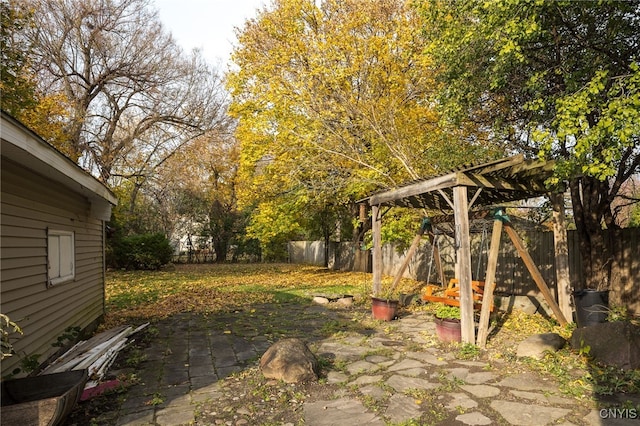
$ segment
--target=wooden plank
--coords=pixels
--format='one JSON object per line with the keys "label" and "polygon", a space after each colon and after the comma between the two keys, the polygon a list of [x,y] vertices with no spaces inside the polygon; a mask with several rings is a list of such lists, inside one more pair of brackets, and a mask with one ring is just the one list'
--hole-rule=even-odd
{"label": "wooden plank", "polygon": [[[455,219],[454,215],[448,214],[443,215],[439,215],[430,217],[430,221],[432,225],[442,224],[443,223],[453,223]],[[489,214],[489,209],[486,208],[481,210],[474,210],[469,212],[469,219],[472,220],[485,219]]]}
{"label": "wooden plank", "polygon": [[522,241],[511,226],[509,222],[504,223],[504,228],[533,278],[544,297],[561,325],[566,325],[567,321],[552,295],[548,287],[541,274],[530,255],[526,249]]}
{"label": "wooden plank", "polygon": [[565,225],[565,216],[564,211],[565,207],[563,194],[551,194],[549,197],[552,203],[553,228],[554,236],[554,247],[557,291],[559,307],[568,322],[573,322],[573,315],[570,302],[571,298],[571,288],[569,274],[569,257],[568,250],[567,233]]}
{"label": "wooden plank", "polygon": [[399,283],[407,267],[415,253],[427,228],[426,224],[422,224],[409,249],[406,254],[403,262],[397,272],[393,282],[389,290],[389,296],[393,292]]}
{"label": "wooden plank", "polygon": [[432,246],[432,254],[433,258],[440,281],[441,286],[444,286],[445,282],[445,277],[439,248],[436,240],[436,236],[431,232],[429,232],[429,239]]}
{"label": "wooden plank", "polygon": [[[440,296],[423,296],[423,300],[431,302],[437,302],[453,306],[456,306],[460,307],[460,300],[455,298]],[[482,306],[479,302],[473,305],[474,309],[481,309]]]}
{"label": "wooden plank", "polygon": [[515,166],[524,162],[524,154],[517,154],[517,155],[504,159],[496,160],[492,162],[482,164],[476,167],[465,170],[473,170],[480,169],[481,174],[486,174],[491,173]]}
{"label": "wooden plank", "polygon": [[492,304],[493,294],[495,287],[495,278],[502,231],[502,220],[496,219],[493,226],[492,234],[485,278],[485,291],[483,297],[477,340],[477,347],[485,348],[488,334],[490,315],[490,308]]}
{"label": "wooden plank", "polygon": [[454,202],[450,200],[450,199],[446,193],[441,189],[437,189],[437,191],[446,202],[451,208],[451,209],[455,209]]}
{"label": "wooden plank", "polygon": [[371,196],[369,200],[370,205],[379,205],[412,196],[419,195],[423,193],[434,191],[445,188],[449,188],[457,184],[458,173],[449,173],[449,174],[431,179],[414,183],[395,189],[390,190]]}
{"label": "wooden plank", "polygon": [[380,293],[381,289],[382,273],[382,254],[381,231],[381,219],[379,205],[372,205],[372,220],[373,248],[372,264],[373,286],[373,295],[376,296]]}
{"label": "wooden plank", "polygon": [[39,374],[49,374],[67,370],[81,362],[94,348],[103,345],[121,334],[131,327],[125,326],[120,326],[112,329],[107,330],[92,337],[88,340],[80,342],[74,346],[53,362]]}
{"label": "wooden plank", "polygon": [[465,173],[460,179],[460,183],[472,187],[490,188],[497,189],[515,191],[531,191],[531,192],[544,194],[548,191],[542,181],[538,181],[534,179],[529,179],[521,181],[515,181],[500,177],[484,176],[486,175],[475,173]]}
{"label": "wooden plank", "polygon": [[456,240],[458,244],[456,251],[456,256],[459,272],[461,315],[461,335],[463,343],[475,344],[475,332],[472,291],[471,250],[470,244],[469,225],[467,192],[467,188],[463,186],[458,186],[453,189],[455,211],[454,212],[456,229]]}
{"label": "wooden plank", "polygon": [[482,192],[483,190],[483,188],[477,188],[475,193],[472,198],[469,202],[468,206],[469,210],[470,210],[477,199]]}

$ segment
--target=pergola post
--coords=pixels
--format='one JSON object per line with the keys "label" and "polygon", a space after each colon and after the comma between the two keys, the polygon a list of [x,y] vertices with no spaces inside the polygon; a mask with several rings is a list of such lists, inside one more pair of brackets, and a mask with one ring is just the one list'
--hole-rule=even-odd
{"label": "pergola post", "polygon": [[460,298],[461,318],[461,337],[463,343],[475,344],[475,333],[473,303],[472,288],[471,246],[470,245],[468,208],[467,187],[463,186],[455,186],[453,190],[455,232],[456,250],[456,259],[459,271]]}
{"label": "pergola post", "polygon": [[477,340],[477,345],[481,348],[485,348],[488,334],[491,306],[493,302],[493,294],[495,286],[495,280],[502,230],[502,218],[504,211],[500,209],[494,213],[494,222],[485,277],[485,284],[481,310]]}
{"label": "pergola post", "polygon": [[382,271],[382,253],[381,224],[380,205],[372,205],[372,224],[373,250],[372,263],[373,285],[373,295],[375,296],[379,295],[381,291]]}
{"label": "pergola post", "polygon": [[560,193],[550,194],[550,199],[552,203],[555,258],[556,276],[558,303],[560,309],[568,322],[573,322],[573,315],[570,300],[571,289],[569,271],[568,241],[565,224],[564,203],[564,196]]}

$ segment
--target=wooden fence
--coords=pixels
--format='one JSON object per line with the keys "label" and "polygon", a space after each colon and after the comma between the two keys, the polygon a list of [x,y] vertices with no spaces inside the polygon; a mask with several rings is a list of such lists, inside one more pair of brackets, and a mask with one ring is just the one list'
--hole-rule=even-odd
{"label": "wooden fence", "polygon": [[[610,300],[612,304],[625,306],[633,313],[640,315],[640,228],[629,228],[622,231],[622,245],[624,249],[621,280],[610,289]],[[530,274],[509,239],[504,235],[502,239],[496,274],[496,290],[497,294],[532,296],[538,294],[538,289]],[[519,232],[536,265],[552,291],[556,291],[553,232]],[[332,243],[329,252],[329,267],[338,270],[371,271],[371,260],[370,251],[358,247],[349,242]],[[424,282],[439,283],[430,245],[425,238],[421,247],[411,260],[403,276]],[[295,241],[289,243],[290,262],[320,265],[324,264],[324,242]],[[490,235],[472,234],[472,272],[474,280],[484,280],[489,245],[491,236]],[[568,236],[571,284],[573,288],[580,288],[583,277],[583,270],[579,253],[576,231],[569,231]],[[452,239],[443,235],[438,237],[437,242],[445,272],[445,281],[454,276],[455,253]],[[384,245],[383,250],[383,275],[395,275],[397,269],[404,259],[404,254],[391,245]]]}

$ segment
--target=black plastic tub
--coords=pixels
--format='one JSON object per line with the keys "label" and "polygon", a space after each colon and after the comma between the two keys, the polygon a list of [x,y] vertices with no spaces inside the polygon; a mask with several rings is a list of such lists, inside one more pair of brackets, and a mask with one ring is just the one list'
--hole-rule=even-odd
{"label": "black plastic tub", "polygon": [[52,426],[60,424],[70,413],[81,396],[88,378],[88,370],[74,370],[57,373],[9,380],[1,382],[1,417],[2,425],[12,425],[29,426],[34,425],[45,426]]}
{"label": "black plastic tub", "polygon": [[609,291],[604,289],[604,291],[589,289],[583,289],[581,290],[574,291],[573,295],[576,311],[576,319],[578,327],[585,327],[594,325],[600,323],[606,322],[609,310],[608,306],[609,296]]}

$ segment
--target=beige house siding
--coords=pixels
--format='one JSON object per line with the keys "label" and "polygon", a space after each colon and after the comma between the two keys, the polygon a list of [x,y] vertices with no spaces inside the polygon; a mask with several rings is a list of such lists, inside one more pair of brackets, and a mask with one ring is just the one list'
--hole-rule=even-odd
{"label": "beige house siding", "polygon": [[[90,216],[91,204],[87,198],[2,156],[2,193],[0,209],[1,234],[0,245],[2,296],[0,300],[2,313],[6,314],[23,329],[24,335],[14,341],[14,348],[20,356],[39,354],[38,361],[43,362],[59,349],[51,345],[69,327],[85,328],[95,322],[104,312],[103,221]],[[75,280],[47,287],[47,229],[74,231],[75,253]],[[10,373],[19,363],[19,355],[3,360],[2,375]]]}

